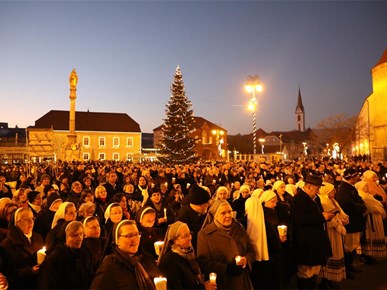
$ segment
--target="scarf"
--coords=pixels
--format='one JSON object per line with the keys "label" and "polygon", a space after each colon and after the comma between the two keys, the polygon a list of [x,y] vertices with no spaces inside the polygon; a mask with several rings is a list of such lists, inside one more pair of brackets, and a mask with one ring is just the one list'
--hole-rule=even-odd
{"label": "scarf", "polygon": [[171,248],[171,251],[177,254],[187,260],[191,269],[195,275],[198,284],[203,284],[204,282],[202,277],[200,268],[198,263],[192,246],[188,248],[182,248],[179,246],[175,244],[173,244]]}
{"label": "scarf", "polygon": [[28,201],[29,206],[37,213],[39,213],[41,210],[41,206],[38,206],[33,204],[29,202]]}
{"label": "scarf", "polygon": [[149,289],[153,290],[156,288],[155,287],[151,279],[141,264],[139,260],[140,260],[139,256],[136,255],[132,256],[129,255],[115,246],[114,250],[116,253],[125,264],[127,266],[134,269],[134,271],[137,283],[138,283],[139,289],[143,290],[147,290]]}

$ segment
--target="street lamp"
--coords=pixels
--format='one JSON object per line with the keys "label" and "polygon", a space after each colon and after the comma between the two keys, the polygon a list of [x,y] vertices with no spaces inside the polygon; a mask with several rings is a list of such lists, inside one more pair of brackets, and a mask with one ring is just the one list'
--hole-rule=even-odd
{"label": "street lamp", "polygon": [[263,89],[262,85],[258,76],[257,75],[251,76],[250,74],[247,78],[247,82],[246,83],[245,88],[247,92],[252,93],[252,97],[249,101],[248,108],[253,114],[253,153],[256,154],[256,113],[257,103],[256,92],[261,92]]}

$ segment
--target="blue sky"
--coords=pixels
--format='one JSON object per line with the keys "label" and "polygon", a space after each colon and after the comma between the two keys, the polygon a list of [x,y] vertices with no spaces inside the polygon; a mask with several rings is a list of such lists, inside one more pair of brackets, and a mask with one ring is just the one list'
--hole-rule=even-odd
{"label": "blue sky", "polygon": [[10,126],[28,127],[50,110],[69,110],[69,89],[68,78],[72,69],[76,68],[79,78],[77,94],[76,109],[82,111],[126,113],[139,123],[143,132],[150,132],[162,123],[165,113],[165,106],[170,96],[170,87],[176,66],[180,64],[188,98],[192,101],[194,113],[224,127],[231,134],[250,133],[252,129],[252,115],[246,110],[250,96],[243,88],[248,74],[259,74],[265,89],[258,97],[257,126],[269,131],[295,129],[295,110],[299,85],[306,113],[306,125],[314,128],[320,120],[342,112],[350,116],[357,114],[364,100],[372,91],[370,71],[387,48],[387,1],[0,1],[0,95],[1,105],[0,122],[8,122]]}

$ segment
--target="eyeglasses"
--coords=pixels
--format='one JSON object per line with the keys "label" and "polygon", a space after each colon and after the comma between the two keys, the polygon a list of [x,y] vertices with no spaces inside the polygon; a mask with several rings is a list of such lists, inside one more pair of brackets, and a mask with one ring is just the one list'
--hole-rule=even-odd
{"label": "eyeglasses", "polygon": [[33,219],[20,219],[19,222],[29,223],[33,223],[35,220],[35,218],[31,218]]}
{"label": "eyeglasses", "polygon": [[118,236],[126,238],[130,239],[135,238],[140,238],[141,236],[141,234],[137,232],[138,233],[133,233],[124,235],[120,235]]}

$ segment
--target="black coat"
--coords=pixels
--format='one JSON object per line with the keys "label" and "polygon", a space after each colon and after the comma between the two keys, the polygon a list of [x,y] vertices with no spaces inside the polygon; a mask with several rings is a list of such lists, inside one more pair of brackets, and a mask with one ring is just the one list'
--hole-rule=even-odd
{"label": "black coat", "polygon": [[39,275],[39,289],[89,289],[92,278],[90,268],[90,260],[84,248],[78,249],[77,250],[71,249],[60,243],[50,255],[46,257],[45,261],[42,263]]}
{"label": "black coat", "polygon": [[42,237],[37,233],[33,232],[31,239],[31,245],[28,241],[24,234],[16,227],[12,226],[8,232],[7,237],[1,244],[1,246],[5,251],[4,263],[5,273],[4,273],[7,278],[9,285],[9,289],[33,289],[37,288],[37,274],[33,274],[32,269],[33,266],[37,265],[37,251],[41,249],[44,245]]}
{"label": "black coat", "polygon": [[169,251],[170,252],[166,253],[159,266],[160,269],[167,279],[168,289],[205,289],[203,284],[199,284],[196,277],[189,264],[188,260],[173,252]]}
{"label": "black coat", "polygon": [[293,233],[293,238],[295,250],[295,258],[299,264],[311,266],[322,265],[326,264],[328,258],[331,254],[329,239],[326,230],[326,222],[322,213],[323,211],[320,200],[317,195],[314,201],[303,190],[299,190],[293,199],[293,205],[292,210],[294,222]]}
{"label": "black coat", "polygon": [[34,226],[34,230],[38,233],[45,239],[48,233],[51,229],[52,222],[55,214],[55,212],[50,210],[51,209],[46,208],[37,214]]}
{"label": "black coat", "polygon": [[367,209],[366,205],[362,199],[359,195],[355,187],[347,182],[342,181],[338,188],[335,198],[338,203],[343,210],[349,217],[349,224],[345,226],[347,233],[363,232],[364,228],[363,213],[365,213]]}
{"label": "black coat", "polygon": [[185,206],[184,206],[180,209],[178,218],[176,220],[181,221],[187,224],[189,228],[192,232],[192,244],[195,251],[196,251],[197,241],[197,235],[201,228],[203,224],[206,215],[204,214],[200,214],[192,209],[190,205],[189,204]]}
{"label": "black coat", "polygon": [[[96,274],[92,282],[90,289],[140,289],[136,278],[135,269],[128,260],[129,254],[127,258],[123,256],[114,248],[112,254],[105,257],[101,265],[98,269]],[[157,267],[154,259],[149,255],[141,255],[139,260],[141,264],[153,282],[153,278],[160,276],[160,272]]]}

